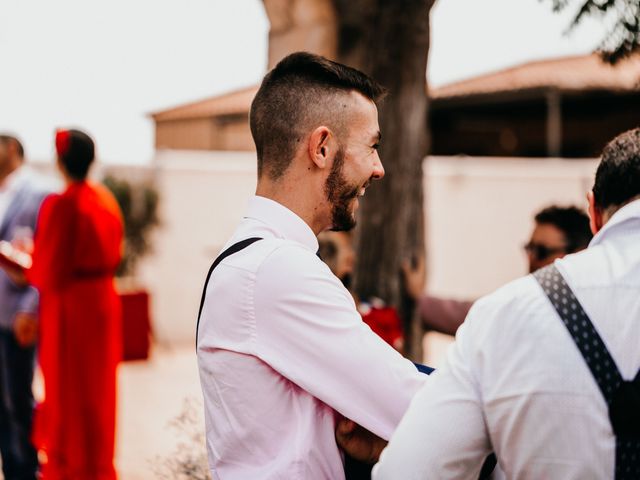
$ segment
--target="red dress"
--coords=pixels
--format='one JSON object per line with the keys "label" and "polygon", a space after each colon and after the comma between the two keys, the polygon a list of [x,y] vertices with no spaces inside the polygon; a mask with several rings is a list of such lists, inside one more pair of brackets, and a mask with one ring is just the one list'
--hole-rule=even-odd
{"label": "red dress", "polygon": [[40,333],[39,356],[44,379],[45,399],[35,419],[35,439],[48,458],[42,468],[43,480],[111,480],[117,478],[113,464],[116,402],[116,368],[121,356],[121,322],[120,301],[114,289],[113,276],[120,259],[123,230],[121,214],[114,197],[104,187],[76,181],[63,194],[50,196],[43,203],[37,224],[32,267],[27,277],[40,290]]}

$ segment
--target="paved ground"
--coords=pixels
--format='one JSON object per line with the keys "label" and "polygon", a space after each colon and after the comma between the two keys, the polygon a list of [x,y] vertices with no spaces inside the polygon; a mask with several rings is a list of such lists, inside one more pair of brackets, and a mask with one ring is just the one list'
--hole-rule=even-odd
{"label": "paved ground", "polygon": [[170,349],[155,347],[149,361],[127,362],[122,364],[119,371],[119,401],[116,461],[121,480],[144,480],[158,478],[154,469],[160,467],[166,471],[167,462],[173,460],[185,450],[182,443],[188,443],[190,449],[204,451],[204,445],[190,441],[170,424],[183,412],[186,400],[191,404],[190,412],[202,422],[201,403],[201,396],[197,371],[196,357],[193,345],[182,347]]}

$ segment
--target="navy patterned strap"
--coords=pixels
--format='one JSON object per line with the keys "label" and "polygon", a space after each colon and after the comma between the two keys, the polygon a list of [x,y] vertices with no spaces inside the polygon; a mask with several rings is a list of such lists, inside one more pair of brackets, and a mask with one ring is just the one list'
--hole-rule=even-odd
{"label": "navy patterned strap", "polygon": [[201,298],[196,328],[196,349],[197,347],[198,335],[200,319],[205,301],[207,287],[211,276],[214,270],[225,258],[242,250],[257,241],[262,240],[262,238],[257,237],[253,237],[238,242],[234,244],[220,254],[215,260],[209,270],[206,278]]}
{"label": "navy patterned strap", "polygon": [[616,438],[615,480],[636,480],[640,479],[640,441],[636,438]]}
{"label": "navy patterned strap", "polygon": [[613,396],[623,381],[616,364],[580,303],[556,267],[552,264],[535,272],[533,275],[540,285],[565,325],[582,355],[598,385],[608,405],[612,402]]}
{"label": "navy patterned strap", "polygon": [[563,277],[553,264],[535,272],[534,276],[558,313],[581,353],[598,385],[608,405],[609,417],[616,439],[615,462],[615,480],[640,480],[640,370],[633,381],[624,381],[614,361],[592,323]]}

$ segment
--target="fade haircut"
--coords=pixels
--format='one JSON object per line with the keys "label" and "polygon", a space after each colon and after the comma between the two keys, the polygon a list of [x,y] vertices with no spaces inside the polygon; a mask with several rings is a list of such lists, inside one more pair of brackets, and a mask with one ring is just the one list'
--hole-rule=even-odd
{"label": "fade haircut", "polygon": [[273,180],[279,179],[289,166],[300,144],[309,131],[321,125],[325,125],[330,128],[339,136],[343,135],[345,129],[343,109],[347,107],[344,96],[354,91],[375,102],[384,96],[385,90],[372,79],[360,71],[307,52],[298,52],[285,57],[265,77],[251,105],[250,114],[250,127],[257,153],[259,178],[264,172]]}
{"label": "fade haircut", "polygon": [[563,232],[567,244],[566,249],[566,253],[572,253],[587,248],[593,236],[590,228],[589,217],[583,210],[573,206],[567,207],[563,207],[552,205],[542,210],[535,215],[535,222],[538,224],[550,224]]}
{"label": "fade haircut", "polygon": [[597,169],[593,191],[596,206],[603,210],[610,210],[610,214],[634,198],[640,196],[640,128],[635,128],[621,134],[608,143],[603,150],[600,163]]}
{"label": "fade haircut", "polygon": [[19,157],[22,161],[24,158],[24,149],[22,144],[19,139],[12,135],[6,134],[0,134],[0,141],[5,145],[9,145],[10,143],[14,143]]}

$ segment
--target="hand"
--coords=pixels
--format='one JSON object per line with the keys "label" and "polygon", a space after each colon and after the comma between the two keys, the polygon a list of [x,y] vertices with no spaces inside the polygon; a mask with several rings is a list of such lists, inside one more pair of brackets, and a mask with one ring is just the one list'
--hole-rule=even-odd
{"label": "hand", "polygon": [[337,443],[348,455],[359,461],[372,464],[376,463],[382,451],[387,446],[387,441],[379,437],[350,420],[343,417],[337,423],[335,435]]}
{"label": "hand", "polygon": [[15,319],[13,328],[15,337],[19,345],[23,348],[31,347],[36,343],[38,336],[38,321],[36,316],[32,314],[23,312],[17,314]]}
{"label": "hand", "polygon": [[21,287],[25,287],[29,285],[26,277],[24,271],[13,268],[9,266],[2,265],[1,267],[5,272],[9,278],[16,286]]}
{"label": "hand", "polygon": [[424,255],[420,255],[415,266],[412,265],[410,260],[407,259],[402,262],[401,267],[403,273],[404,285],[406,291],[409,296],[415,300],[418,300],[424,293],[426,282],[426,268]]}

